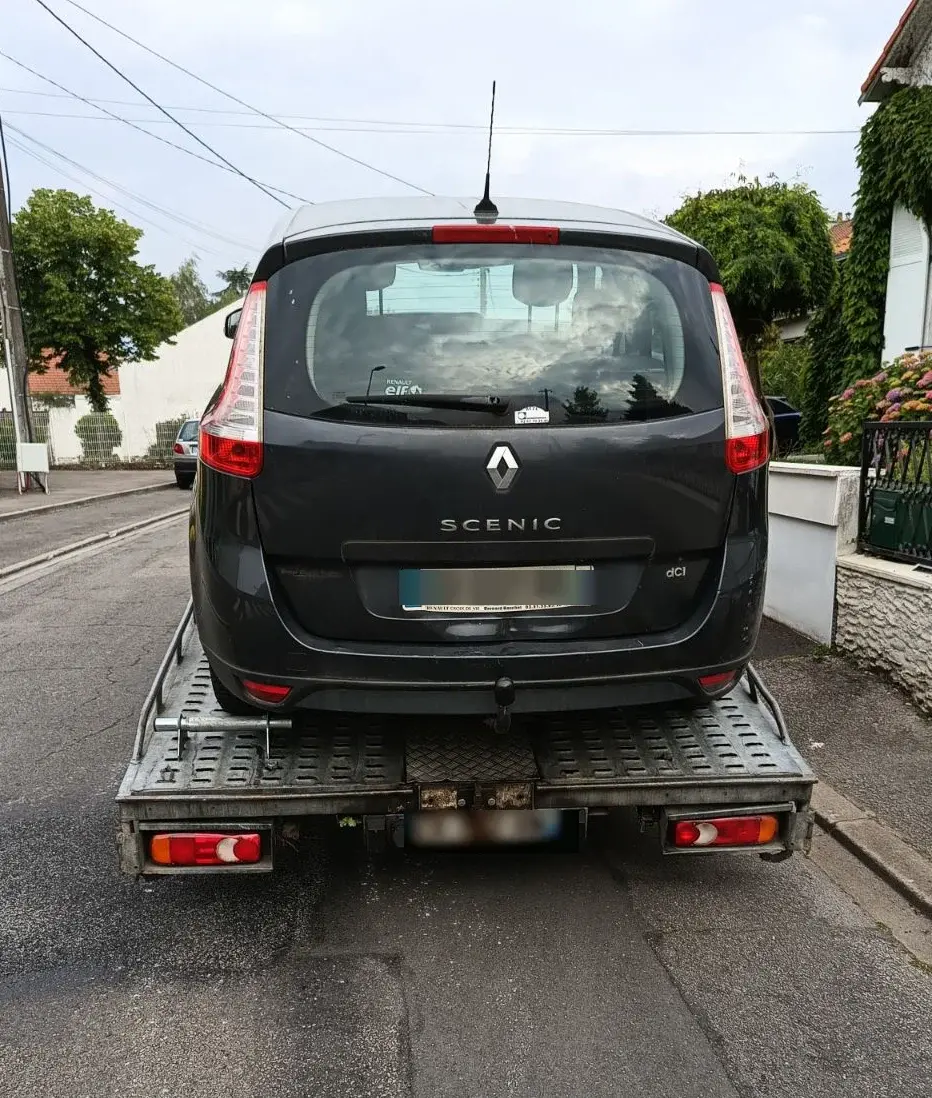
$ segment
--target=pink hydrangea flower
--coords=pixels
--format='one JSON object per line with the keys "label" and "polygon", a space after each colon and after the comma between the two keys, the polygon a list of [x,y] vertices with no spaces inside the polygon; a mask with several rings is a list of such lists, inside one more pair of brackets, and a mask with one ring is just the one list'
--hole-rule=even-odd
{"label": "pink hydrangea flower", "polygon": [[848,431],[841,435],[839,441],[842,444],[849,442],[853,436],[852,432]]}

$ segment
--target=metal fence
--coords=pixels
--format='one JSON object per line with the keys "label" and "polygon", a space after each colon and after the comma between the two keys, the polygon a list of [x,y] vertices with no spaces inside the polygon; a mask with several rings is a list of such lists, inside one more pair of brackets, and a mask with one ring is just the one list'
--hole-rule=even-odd
{"label": "metal fence", "polygon": [[[188,409],[157,411],[147,416],[129,415],[117,397],[107,412],[100,413],[64,400],[51,406],[34,401],[31,407],[35,441],[48,444],[50,465],[57,468],[78,467],[94,468],[128,467],[169,467],[172,460],[172,445],[183,422],[197,415]],[[15,437],[12,413],[0,410],[0,470],[15,469]]]}
{"label": "metal fence", "polygon": [[863,427],[858,540],[860,550],[885,558],[932,566],[932,422],[868,422]]}

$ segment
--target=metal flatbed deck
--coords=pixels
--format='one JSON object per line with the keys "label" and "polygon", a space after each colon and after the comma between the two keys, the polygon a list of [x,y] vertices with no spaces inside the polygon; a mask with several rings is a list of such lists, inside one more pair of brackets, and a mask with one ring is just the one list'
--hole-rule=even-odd
{"label": "metal flatbed deck", "polygon": [[786,734],[779,711],[752,670],[728,698],[691,711],[674,707],[524,717],[504,736],[485,729],[474,719],[378,717],[322,714],[303,716],[297,721],[229,717],[219,710],[189,607],[166,655],[140,719],[133,757],[117,797],[124,834],[150,822],[251,821],[314,815],[385,815],[444,808],[545,808],[575,810],[633,805],[643,809],[788,804],[801,812],[808,804],[814,777]]}

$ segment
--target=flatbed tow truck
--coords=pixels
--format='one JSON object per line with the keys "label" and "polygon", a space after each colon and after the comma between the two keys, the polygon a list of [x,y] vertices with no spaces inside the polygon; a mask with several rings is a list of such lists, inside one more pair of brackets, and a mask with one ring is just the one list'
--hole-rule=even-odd
{"label": "flatbed tow truck", "polygon": [[189,602],[141,711],[131,760],[118,795],[120,865],[131,875],[271,871],[281,842],[294,840],[303,819],[327,817],[358,829],[372,853],[403,846],[415,820],[460,820],[470,817],[518,821],[559,812],[565,829],[584,839],[589,815],[635,808],[645,828],[656,829],[664,854],[747,851],[775,861],[809,849],[812,829],[811,793],[815,778],[791,742],[779,707],[752,666],[726,698],[692,709],[675,706],[516,718],[510,733],[501,734],[461,720],[340,715],[232,717],[218,709]]}

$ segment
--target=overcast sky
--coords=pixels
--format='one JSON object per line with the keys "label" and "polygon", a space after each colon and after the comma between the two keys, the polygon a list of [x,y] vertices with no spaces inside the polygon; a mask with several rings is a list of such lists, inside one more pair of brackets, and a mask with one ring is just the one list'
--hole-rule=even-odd
{"label": "overcast sky", "polygon": [[[455,5],[431,0],[155,0],[81,0],[83,6],[171,59],[262,110],[285,117],[341,150],[437,194],[479,195],[484,170],[485,124],[492,78],[499,81],[492,193],[580,200],[659,216],[675,208],[684,193],[725,184],[734,172],[805,179],[832,212],[851,210],[857,182],[855,155],[858,129],[870,109],[856,105],[860,86],[899,18],[907,0],[714,0],[575,0],[477,0]],[[67,187],[88,194],[145,229],[141,255],[167,273],[194,252],[209,283],[216,268],[249,263],[283,210],[250,184],[111,120],[0,57],[0,104],[10,144],[27,147],[48,163],[9,147],[14,209],[37,187]],[[64,0],[45,0],[102,54],[245,173],[312,201],[414,192],[259,118],[233,104],[105,28]],[[33,0],[0,0],[4,15],[0,50],[91,100],[113,100],[107,108],[207,157],[193,140],[162,117]],[[817,135],[646,136],[553,134],[540,129],[602,130],[852,131]],[[135,194],[131,198],[55,157],[58,153]],[[31,145],[13,126],[54,151]]]}

